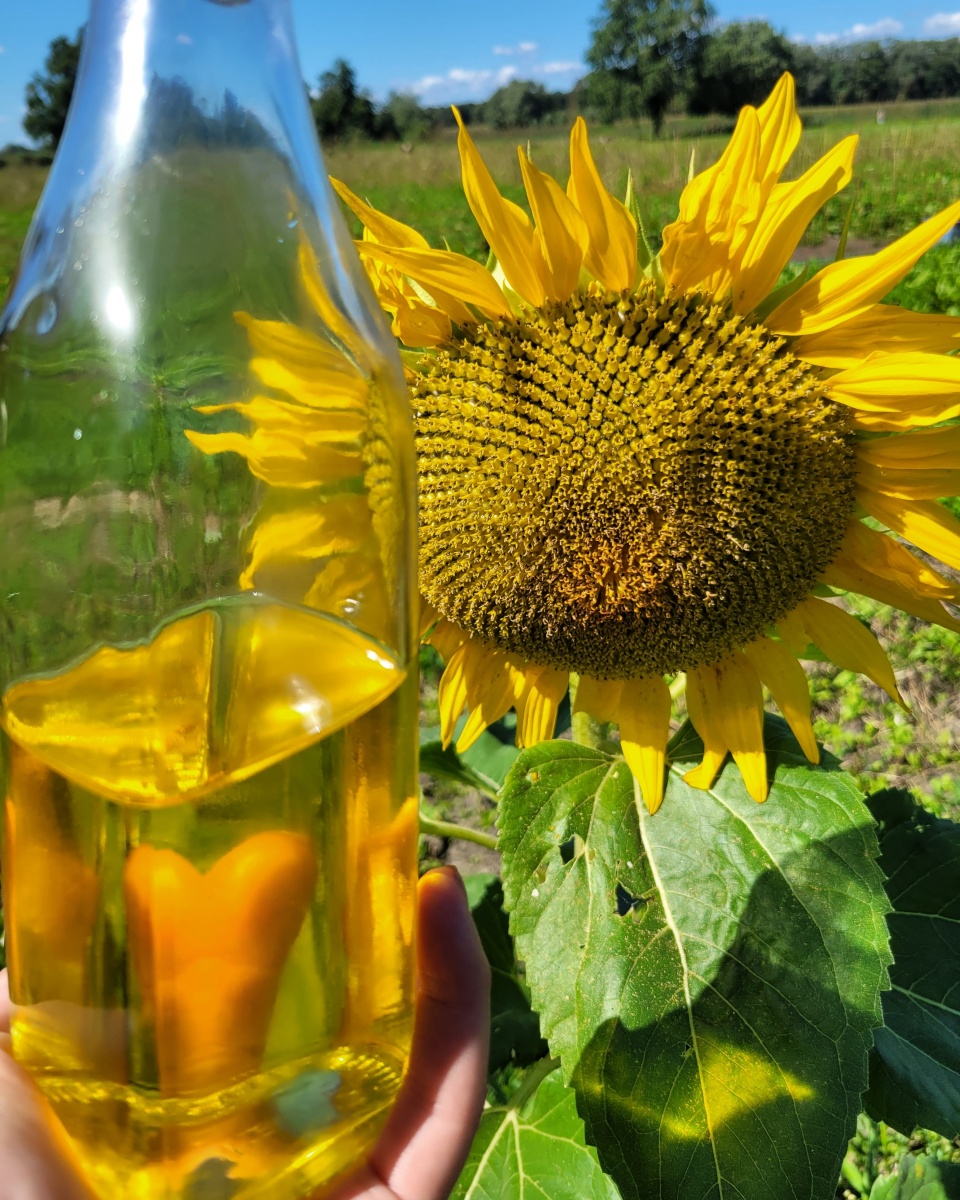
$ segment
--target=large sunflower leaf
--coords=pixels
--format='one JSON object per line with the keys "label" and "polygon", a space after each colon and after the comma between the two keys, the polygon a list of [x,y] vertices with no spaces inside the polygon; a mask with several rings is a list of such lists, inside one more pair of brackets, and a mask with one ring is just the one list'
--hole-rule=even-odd
{"label": "large sunflower leaf", "polygon": [[709,792],[691,790],[680,777],[700,748],[688,730],[674,746],[666,799],[655,817],[636,803],[633,781],[623,760],[576,744],[554,741],[522,753],[508,779],[499,808],[505,894],[517,945],[548,1042],[578,1091],[578,1106],[604,1166],[629,1200],[820,1200],[833,1197],[842,1157],[855,1124],[889,959],[886,914],[873,822],[856,788],[833,764],[809,768],[782,722],[770,720],[767,729],[770,765],[776,774],[767,803],[758,806],[747,794],[738,770],[729,763]]}
{"label": "large sunflower leaf", "polygon": [[892,990],[883,997],[884,1026],[877,1031],[865,1106],[872,1115],[908,1133],[916,1126],[931,1128],[950,1138],[960,1132],[960,855],[960,825],[930,816],[903,792],[890,791],[871,798],[870,806],[881,826],[880,865],[887,878],[886,889],[894,910],[889,919],[894,964],[891,970]]}
{"label": "large sunflower leaf", "polygon": [[519,1109],[491,1109],[484,1114],[466,1164],[453,1193],[452,1200],[620,1200],[616,1187],[600,1168],[595,1150],[585,1143],[583,1125],[577,1113],[575,1096],[555,1072],[540,1083],[532,1099]]}

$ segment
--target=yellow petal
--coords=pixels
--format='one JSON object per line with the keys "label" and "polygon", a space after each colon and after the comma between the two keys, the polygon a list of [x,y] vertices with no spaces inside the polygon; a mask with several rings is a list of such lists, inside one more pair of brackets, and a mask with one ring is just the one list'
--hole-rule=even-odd
{"label": "yellow petal", "polygon": [[709,789],[722,765],[727,753],[727,746],[720,730],[717,714],[708,699],[704,677],[704,669],[691,669],[687,674],[686,698],[689,718],[704,745],[703,757],[699,766],[687,772],[682,779],[691,786],[703,790]]}
{"label": "yellow petal", "polygon": [[716,716],[721,735],[740,770],[748,792],[755,801],[762,802],[767,798],[769,788],[763,737],[763,700],[759,676],[742,653],[734,652],[712,667],[702,669],[706,680],[706,691],[709,703],[716,706]]}
{"label": "yellow petal", "polygon": [[[247,567],[240,578],[240,589],[248,590],[257,586],[257,573],[269,566],[272,579],[285,567],[297,566],[305,560],[321,560],[333,555],[352,551],[368,536],[371,525],[371,514],[364,496],[348,496],[308,505],[271,516],[256,525],[251,540]],[[298,579],[302,572],[300,567],[297,571]]]}
{"label": "yellow petal", "polygon": [[889,496],[910,499],[936,499],[960,495],[960,468],[913,469],[898,467],[876,467],[869,463],[861,461],[857,473],[858,483],[862,486]]}
{"label": "yellow petal", "polygon": [[448,663],[457,649],[467,641],[471,639],[460,627],[442,617],[436,624],[426,641],[437,650],[444,662]]}
{"label": "yellow petal", "polygon": [[776,627],[777,634],[786,646],[798,657],[803,657],[809,646],[812,639],[804,624],[800,610],[795,609],[778,620]]}
{"label": "yellow petal", "polygon": [[458,110],[453,108],[459,127],[458,146],[461,159],[463,189],[474,216],[501,268],[510,287],[529,304],[538,308],[543,306],[547,296],[543,258],[528,218],[522,210],[502,197],[460,117]]}
{"label": "yellow petal", "polygon": [[789,261],[812,218],[825,202],[848,184],[852,176],[853,159],[858,140],[855,135],[842,141],[815,164],[797,182],[784,185],[776,204],[768,204],[761,217],[737,268],[734,292],[734,310],[741,313],[749,312],[773,289],[783,268]]}
{"label": "yellow petal", "polygon": [[387,245],[427,249],[429,243],[417,230],[375,209],[357,196],[343,183],[331,176],[330,183],[339,196],[355,214],[378,242]]}
{"label": "yellow petal", "polygon": [[589,236],[585,222],[564,192],[552,177],[540,171],[529,159],[522,149],[518,148],[519,161],[528,199],[534,218],[542,257],[547,269],[547,291],[551,300],[561,301],[569,298],[576,290],[585,251],[589,243]]}
{"label": "yellow petal", "polygon": [[819,763],[820,753],[810,719],[811,705],[809,686],[805,672],[795,657],[785,645],[767,638],[761,638],[744,648],[744,654],[770,692],[807,758],[811,763]]}
{"label": "yellow petal", "polygon": [[960,409],[960,359],[944,355],[915,352],[877,354],[856,366],[832,376],[826,383],[827,394],[833,399],[855,409],[885,413],[903,413],[940,407],[946,419]]}
{"label": "yellow petal", "polygon": [[709,290],[717,294],[729,284],[731,266],[744,248],[759,214],[763,196],[757,172],[760,143],[760,129],[756,109],[746,105],[741,111],[732,137],[719,161],[692,180],[680,195],[680,219],[664,228],[661,262],[667,283],[676,290],[690,290],[709,278]]}
{"label": "yellow petal", "polygon": [[875,637],[860,621],[833,603],[812,598],[797,606],[813,643],[839,667],[865,675],[885,691],[903,707],[907,707],[898,690],[892,668],[886,654]]}
{"label": "yellow petal", "polygon": [[475,305],[487,316],[495,318],[511,318],[512,314],[506,299],[490,272],[473,260],[449,251],[413,249],[383,246],[371,243],[356,243],[362,257],[393,266],[417,282],[437,300],[432,288],[454,295],[463,303]]}
{"label": "yellow petal", "polygon": [[[360,406],[365,406],[369,381],[353,361],[339,348],[309,331],[287,322],[259,320],[242,311],[234,312],[234,320],[244,328],[255,356],[250,365],[259,372],[261,365],[272,362],[285,370],[285,383],[278,385],[300,398],[298,388],[323,395],[328,392],[353,396]],[[295,376],[298,383],[290,386],[290,376]]]}
{"label": "yellow petal", "polygon": [[758,177],[763,183],[772,184],[780,177],[799,141],[801,134],[801,123],[796,107],[794,78],[786,71],[780,78],[768,98],[757,110],[760,135],[760,146],[758,160]]}
{"label": "yellow petal", "polygon": [[885,296],[929,248],[960,220],[960,202],[957,202],[875,255],[845,259],[827,266],[770,314],[765,323],[773,332],[797,336],[822,332],[862,312]]}
{"label": "yellow petal", "polygon": [[665,783],[665,753],[669,735],[671,700],[669,688],[661,677],[629,680],[624,683],[619,706],[619,723],[621,747],[628,766],[639,784],[643,801],[650,813],[655,813],[662,803]]}
{"label": "yellow petal", "polygon": [[301,224],[298,257],[301,279],[306,296],[325,326],[342,345],[346,347],[353,359],[366,374],[373,373],[376,364],[372,361],[369,342],[355,327],[352,320],[343,312],[336,301],[332,298],[322,275],[313,246],[307,240]]}
{"label": "yellow petal", "polygon": [[551,738],[555,728],[558,708],[567,690],[570,673],[553,668],[528,665],[516,672],[517,690],[515,705],[517,712],[517,724],[516,743],[521,748],[528,748]]}
{"label": "yellow petal", "polygon": [[[870,563],[859,562],[841,551],[820,578],[829,586],[864,595],[921,619],[960,632],[960,623],[946,610],[938,599],[929,599],[873,571]],[[888,535],[877,535],[892,543],[893,539]]]}
{"label": "yellow petal", "polygon": [[590,150],[586,125],[582,117],[578,117],[571,132],[570,145],[571,172],[568,184],[568,195],[584,220],[589,236],[589,243],[584,262],[586,269],[608,290],[616,292],[632,288],[637,274],[637,232],[632,219],[626,208],[607,191],[601,180]]}
{"label": "yellow petal", "polygon": [[617,720],[618,708],[623,682],[618,680],[600,680],[581,674],[574,695],[572,709],[574,713],[585,712],[601,723],[611,723]]}
{"label": "yellow petal", "polygon": [[936,501],[904,501],[891,498],[864,488],[857,491],[857,499],[867,513],[898,533],[906,540],[950,567],[960,570],[960,522]]}
{"label": "yellow petal", "polygon": [[960,586],[946,579],[926,563],[914,555],[900,542],[889,534],[878,531],[857,520],[852,520],[848,525],[836,562],[842,559],[846,569],[865,570],[919,597],[925,597],[941,601],[960,602]]}
{"label": "yellow petal", "polygon": [[500,719],[513,705],[517,689],[516,672],[508,654],[493,650],[476,641],[474,654],[468,658],[466,683],[469,714],[457,742],[457,751],[464,752],[475,742],[489,725]]}
{"label": "yellow petal", "polygon": [[942,429],[923,430],[860,442],[857,446],[858,457],[876,467],[921,470],[949,469],[960,463],[960,425]]}
{"label": "yellow petal", "polygon": [[448,746],[452,740],[457,722],[467,703],[467,671],[470,660],[476,653],[476,647],[470,639],[461,643],[448,660],[438,686],[438,705],[441,721],[441,738],[444,749]]}
{"label": "yellow petal", "polygon": [[874,352],[890,353],[916,351],[938,353],[960,349],[960,317],[916,313],[894,305],[878,304],[869,307],[862,313],[824,332],[799,338],[792,345],[791,352],[813,365],[837,369],[848,368],[860,364]]}

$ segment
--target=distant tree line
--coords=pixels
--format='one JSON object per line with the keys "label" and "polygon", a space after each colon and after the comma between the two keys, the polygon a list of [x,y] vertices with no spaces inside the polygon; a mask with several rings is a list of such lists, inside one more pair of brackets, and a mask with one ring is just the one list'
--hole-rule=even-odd
{"label": "distant tree line", "polygon": [[[763,20],[737,22],[715,27],[710,0],[604,0],[586,58],[592,70],[569,93],[551,92],[538,82],[512,80],[484,101],[459,105],[465,123],[508,129],[566,122],[579,111],[602,123],[648,116],[658,133],[668,112],[735,114],[743,105],[762,100],[785,69],[796,75],[799,104],[813,106],[960,97],[960,40],[867,42],[818,46],[793,43]],[[379,104],[358,83],[354,69],[341,58],[309,90],[311,110],[322,142],[368,139],[412,142],[455,123],[448,106],[427,107],[413,94],[392,93]],[[25,131],[49,153],[59,143],[76,77],[83,30],[73,39],[62,37],[52,40],[43,70],[35,74],[26,88]],[[237,136],[256,139],[260,131],[236,129]]]}

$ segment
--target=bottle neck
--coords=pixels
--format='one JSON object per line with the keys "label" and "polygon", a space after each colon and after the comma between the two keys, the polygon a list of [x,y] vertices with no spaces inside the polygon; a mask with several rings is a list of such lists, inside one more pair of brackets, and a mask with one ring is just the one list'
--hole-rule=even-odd
{"label": "bottle neck", "polygon": [[93,0],[73,106],[64,140],[73,157],[82,158],[95,170],[95,159],[108,159],[112,172],[125,162],[130,166],[193,140],[207,148],[272,141],[280,146],[303,136],[305,129],[290,130],[290,122],[309,125],[309,113],[303,98],[288,95],[292,86],[302,87],[287,0]]}

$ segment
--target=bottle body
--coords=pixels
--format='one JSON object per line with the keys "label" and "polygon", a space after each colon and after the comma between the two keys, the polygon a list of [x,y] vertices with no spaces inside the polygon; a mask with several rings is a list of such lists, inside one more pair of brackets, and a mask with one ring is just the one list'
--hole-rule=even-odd
{"label": "bottle body", "polygon": [[400,370],[322,176],[283,0],[96,0],[73,111],[0,325],[0,539],[0,678],[5,804],[3,864],[14,1052],[38,1081],[73,1140],[84,1169],[99,1195],[285,1197],[304,1195],[363,1158],[403,1075],[411,1028],[416,799],[412,447]]}

